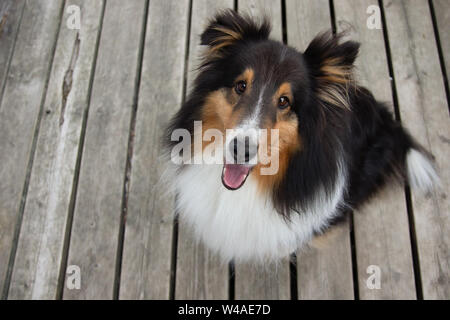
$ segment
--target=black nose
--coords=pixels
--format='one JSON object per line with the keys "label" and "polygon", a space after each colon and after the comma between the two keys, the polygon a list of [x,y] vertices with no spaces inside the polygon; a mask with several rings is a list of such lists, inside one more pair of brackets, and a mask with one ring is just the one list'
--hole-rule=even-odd
{"label": "black nose", "polygon": [[230,150],[236,164],[246,164],[256,156],[257,152],[257,145],[250,142],[250,138],[247,136],[241,138],[236,137],[231,141],[230,146]]}

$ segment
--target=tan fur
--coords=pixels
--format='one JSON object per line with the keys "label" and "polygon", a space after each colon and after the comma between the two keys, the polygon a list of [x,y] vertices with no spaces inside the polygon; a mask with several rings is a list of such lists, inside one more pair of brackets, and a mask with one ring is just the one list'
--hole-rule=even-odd
{"label": "tan fur", "polygon": [[224,34],[223,36],[219,36],[213,41],[213,45],[211,45],[204,58],[207,59],[216,58],[221,57],[221,49],[233,45],[237,41],[242,39],[242,34],[233,30],[222,27],[214,27],[213,29],[220,32]]}
{"label": "tan fur", "polygon": [[214,128],[224,132],[228,123],[231,121],[231,118],[233,107],[229,101],[226,98],[224,90],[218,90],[209,94],[206,99],[205,103],[202,109],[203,131],[205,131],[210,128]]}
{"label": "tan fur", "polygon": [[317,94],[321,100],[337,107],[350,109],[350,104],[347,92],[352,88],[356,88],[353,75],[352,68],[344,65],[341,58],[334,57],[326,60],[321,65],[320,69],[323,74],[322,76],[318,77],[319,87]]}
{"label": "tan fur", "polygon": [[267,127],[268,137],[266,142],[271,143],[271,134],[270,129],[279,129],[279,146],[269,146],[263,149],[268,150],[269,155],[273,152],[279,152],[279,165],[277,173],[274,175],[261,175],[261,169],[270,167],[270,164],[263,164],[259,163],[254,167],[253,171],[257,180],[258,180],[259,187],[262,192],[266,192],[271,190],[275,187],[279,185],[287,170],[290,158],[294,152],[301,149],[302,144],[299,136],[298,135],[298,119],[294,116],[281,115],[277,117],[277,122]]}
{"label": "tan fur", "polygon": [[[237,93],[232,88],[231,92],[227,92],[229,89],[222,88],[211,93],[206,97],[205,102],[202,108],[203,132],[211,128],[219,129],[225,136],[226,129],[230,129],[235,128],[240,119],[242,110],[233,110],[235,104],[237,103],[238,97]],[[243,73],[236,78],[236,82],[244,79],[247,83],[247,90],[250,91],[251,89],[254,76],[254,71],[251,69],[246,69]]]}
{"label": "tan fur", "polygon": [[[273,175],[261,175],[261,168],[266,167],[270,167],[270,164],[265,165],[258,163],[254,170],[261,191],[266,192],[271,190],[279,184],[284,176],[288,167],[290,158],[294,152],[301,149],[302,145],[301,140],[298,134],[298,127],[299,125],[297,117],[289,112],[290,107],[282,110],[278,108],[278,103],[280,96],[287,96],[292,103],[293,101],[293,95],[291,85],[288,82],[282,83],[272,98],[274,108],[277,108],[277,118],[275,123],[268,122],[266,126],[268,133],[267,143],[271,141],[270,133],[270,129],[279,129],[279,144],[277,147],[279,154],[279,168],[277,174]],[[273,151],[274,146],[269,146],[268,151]]]}
{"label": "tan fur", "polygon": [[215,57],[221,57],[220,50],[222,48],[230,45],[234,42],[232,41],[227,40],[217,44],[218,45],[211,46],[206,56]]}
{"label": "tan fur", "polygon": [[221,27],[214,27],[213,29],[215,30],[223,33],[226,34],[229,39],[232,40],[236,41],[237,40],[241,40],[242,38],[242,34],[239,33],[230,29],[225,28]]}

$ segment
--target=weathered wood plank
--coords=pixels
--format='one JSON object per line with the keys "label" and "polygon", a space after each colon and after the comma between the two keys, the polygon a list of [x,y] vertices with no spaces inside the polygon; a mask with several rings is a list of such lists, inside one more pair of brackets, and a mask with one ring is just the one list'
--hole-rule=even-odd
{"label": "weathered wood plank", "polygon": [[[44,107],[44,115],[41,121],[36,151],[23,218],[12,278],[8,297],[12,299],[56,299],[64,241],[71,197],[84,114],[87,110],[90,87],[91,74],[95,60],[95,53],[101,21],[103,2],[99,0],[88,5],[82,0],[69,0],[66,4],[66,8],[70,5],[78,5],[83,18],[80,30],[70,30],[65,24],[61,25]],[[63,95],[64,82],[70,90]]]}
{"label": "weathered wood plank", "polygon": [[285,259],[277,265],[272,264],[264,266],[260,266],[249,264],[236,264],[235,291],[235,298],[238,300],[289,300],[291,296],[290,289],[290,272],[288,259]]}
{"label": "weathered wood plank", "polygon": [[[266,266],[259,268],[251,264],[237,264],[235,267],[235,299],[290,299],[290,286],[289,265],[289,261],[284,261],[277,265]],[[266,0],[262,1],[250,0],[240,0],[238,3],[238,10],[242,13],[250,13],[256,20],[266,14],[271,20],[273,29],[270,37],[282,42],[282,16],[281,1],[274,1]]]}
{"label": "weathered wood plank", "polygon": [[286,0],[286,18],[288,42],[289,45],[295,47],[301,51],[305,50],[312,39],[320,32],[326,31],[332,28],[329,5],[329,0],[324,0],[308,1]]}
{"label": "weathered wood plank", "polygon": [[23,21],[19,30],[15,47],[15,52],[11,60],[9,72],[6,78],[5,90],[0,107],[0,222],[0,288],[5,289],[4,287],[10,255],[16,230],[19,226],[22,195],[27,173],[27,168],[32,149],[34,135],[46,86],[54,45],[59,24],[62,6],[62,2],[46,1],[31,1],[26,3],[23,15]]}
{"label": "weathered wood plank", "polygon": [[450,131],[450,125],[448,109],[438,55],[429,8],[428,1],[412,0],[410,1],[385,1],[384,6],[399,106],[402,122],[419,142],[434,154],[437,164],[440,168],[440,174],[442,185],[442,189],[427,196],[416,193],[412,193],[412,205],[419,258],[423,295],[424,299],[450,299],[449,255],[450,241],[450,199],[448,192],[450,185],[450,171],[447,164],[450,157],[450,147],[449,143]]}
{"label": "weathered wood plank", "polygon": [[10,60],[13,53],[14,46],[22,15],[25,3],[25,0],[5,0],[0,3],[0,75],[0,101],[1,98]]}
{"label": "weathered wood plank", "polygon": [[[389,186],[362,208],[354,213],[354,226],[358,272],[359,295],[361,299],[415,299],[416,297],[408,219],[404,189],[399,183]],[[367,24],[367,17],[366,10],[371,5],[378,5],[378,0],[340,0],[335,3],[335,14],[338,32],[346,30],[350,39],[361,43],[360,54],[355,64],[358,82],[370,89],[378,100],[389,102],[392,114],[394,112],[388,66],[382,29],[368,29]],[[368,277],[367,268],[371,265],[377,265],[381,270],[381,289],[369,289],[366,283]]]}
{"label": "weathered wood plank", "polygon": [[238,4],[238,10],[240,13],[249,14],[257,20],[263,18],[261,17],[266,16],[271,20],[272,28],[271,37],[277,40],[282,41],[283,36],[282,23],[282,6],[280,0],[239,0],[237,4]]}
{"label": "weathered wood plank", "polygon": [[[178,240],[175,299],[227,299],[229,283],[228,279],[228,266],[222,263],[214,256],[204,246],[193,239],[192,232],[187,225],[180,223],[179,227]],[[204,0],[193,0],[192,7],[191,28],[188,63],[188,88],[191,88],[196,74],[195,70],[199,62],[199,57],[203,48],[199,45],[200,41],[200,35],[206,26],[209,19],[211,19],[218,10],[226,8],[233,8],[233,0],[210,1]]]}
{"label": "weathered wood plank", "polygon": [[[336,238],[324,248],[319,249],[313,247],[303,250],[297,254],[297,263],[298,295],[299,299],[354,299],[353,289],[351,253],[349,231],[349,224],[345,223]],[[329,4],[328,0],[298,2],[293,0],[286,0],[286,12],[288,44],[297,48],[302,51],[305,50],[310,41],[315,37],[317,33],[331,29],[331,24]]]}
{"label": "weathered wood plank", "polygon": [[170,286],[174,209],[174,198],[166,195],[166,190],[160,184],[160,178],[165,166],[161,161],[160,139],[169,118],[180,106],[182,101],[186,46],[188,33],[189,9],[190,0],[168,1],[150,1],[140,90],[130,185],[121,278],[120,299],[169,299]]}
{"label": "weathered wood plank", "polygon": [[63,299],[95,299],[100,298],[109,299],[113,297],[115,269],[122,205],[122,199],[130,124],[139,62],[139,51],[146,5],[145,0],[126,2],[115,0],[109,0],[106,4],[94,80],[82,159],[69,249],[68,264],[79,266],[81,273],[81,289],[75,291],[65,288]]}
{"label": "weathered wood plank", "polygon": [[346,300],[354,298],[351,264],[351,257],[349,235],[349,224],[345,223],[335,227],[326,235],[324,240],[320,240],[317,244],[313,243],[310,247],[303,248],[297,252],[298,299],[303,300]]}
{"label": "weathered wood plank", "polygon": [[[450,2],[447,0],[433,0],[432,2],[433,4],[438,30],[444,61],[447,77],[450,77],[450,24]],[[446,86],[449,86],[448,82]]]}

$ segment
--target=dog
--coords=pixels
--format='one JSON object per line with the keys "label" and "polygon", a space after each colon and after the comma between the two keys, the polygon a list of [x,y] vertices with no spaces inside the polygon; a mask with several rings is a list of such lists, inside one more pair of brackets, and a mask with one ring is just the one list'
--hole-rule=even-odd
{"label": "dog", "polygon": [[[330,32],[319,34],[302,53],[282,43],[269,39],[271,27],[267,18],[258,22],[247,16],[229,10],[219,12],[209,23],[201,36],[201,42],[206,48],[192,91],[181,108],[170,121],[163,139],[164,148],[171,157],[172,174],[168,180],[176,195],[176,210],[180,217],[190,225],[196,237],[225,261],[246,262],[278,261],[308,244],[313,239],[345,219],[349,212],[358,207],[394,178],[422,192],[430,192],[439,182],[432,155],[415,141],[388,110],[386,105],[376,100],[370,91],[355,82],[353,66],[359,50],[359,42],[344,41],[342,34],[334,35]],[[217,153],[222,162],[207,163],[198,161],[207,151],[212,154]],[[259,158],[261,149],[266,150],[270,161],[263,163]],[[182,135],[185,139],[184,146],[194,147],[187,150],[179,148]],[[174,161],[173,156],[181,153],[184,161]],[[273,172],[265,173],[272,165],[276,162]],[[181,131],[187,134],[174,134]]]}

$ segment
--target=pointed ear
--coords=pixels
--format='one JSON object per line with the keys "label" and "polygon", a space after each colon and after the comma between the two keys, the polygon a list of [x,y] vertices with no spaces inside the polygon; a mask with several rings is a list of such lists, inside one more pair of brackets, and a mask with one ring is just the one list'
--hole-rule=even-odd
{"label": "pointed ear", "polygon": [[267,19],[263,19],[262,23],[257,23],[249,17],[238,14],[236,11],[229,9],[219,13],[210,21],[208,26],[201,35],[201,45],[208,45],[210,49],[207,55],[213,55],[217,54],[220,56],[228,50],[232,46],[238,43],[248,41],[255,41],[268,39],[271,30],[271,26]]}
{"label": "pointed ear", "polygon": [[353,64],[359,52],[359,43],[352,41],[348,41],[342,42],[341,40],[344,34],[333,35],[330,31],[318,35],[310,44],[304,53],[305,58],[315,85],[315,89],[319,99],[326,103],[339,107],[350,108],[348,100],[348,89],[354,85]]}

